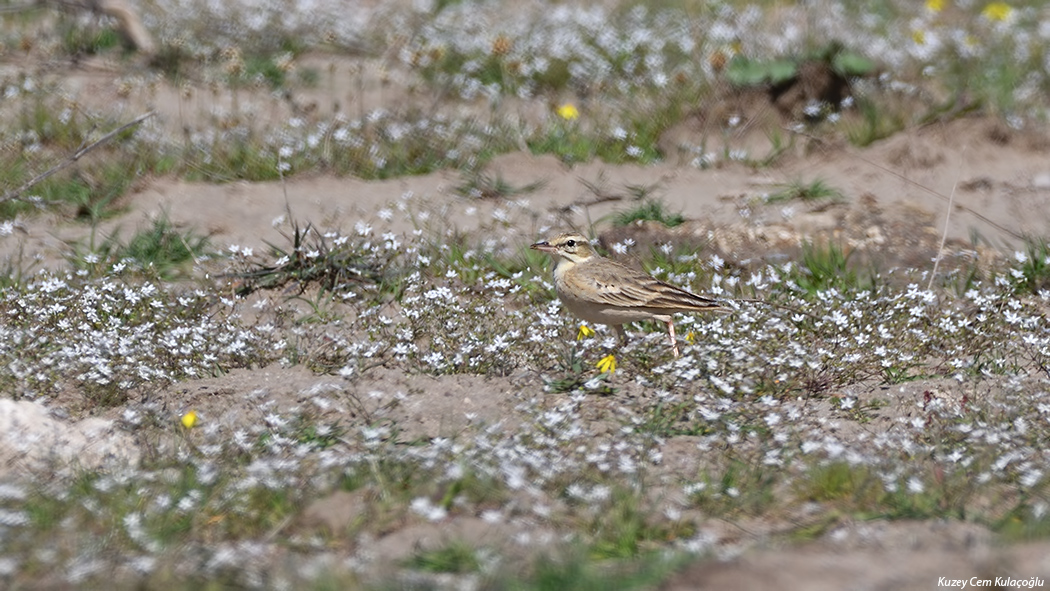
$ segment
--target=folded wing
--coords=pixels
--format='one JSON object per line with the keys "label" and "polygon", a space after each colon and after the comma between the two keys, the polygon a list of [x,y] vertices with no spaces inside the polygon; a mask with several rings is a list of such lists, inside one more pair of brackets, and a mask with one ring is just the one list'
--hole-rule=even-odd
{"label": "folded wing", "polygon": [[595,273],[588,276],[574,275],[565,279],[574,282],[588,282],[590,289],[579,290],[579,292],[593,294],[595,304],[671,311],[678,310],[714,310],[723,308],[720,302],[713,298],[698,295],[658,280],[641,271],[618,265],[614,273]]}

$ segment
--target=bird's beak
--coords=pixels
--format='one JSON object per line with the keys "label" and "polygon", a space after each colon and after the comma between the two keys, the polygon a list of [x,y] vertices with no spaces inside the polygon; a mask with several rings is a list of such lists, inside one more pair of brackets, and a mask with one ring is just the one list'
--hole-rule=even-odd
{"label": "bird's beak", "polygon": [[556,248],[546,241],[535,243],[530,246],[531,249],[536,250],[543,252],[547,252],[551,253],[556,251]]}

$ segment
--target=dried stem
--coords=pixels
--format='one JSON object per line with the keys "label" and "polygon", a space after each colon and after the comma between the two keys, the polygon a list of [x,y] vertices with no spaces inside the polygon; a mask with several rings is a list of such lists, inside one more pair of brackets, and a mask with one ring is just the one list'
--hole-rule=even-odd
{"label": "dried stem", "polygon": [[56,166],[31,179],[19,187],[0,196],[0,204],[21,198],[23,193],[54,174],[70,166],[92,150],[107,142],[124,131],[143,122],[147,119],[155,115],[155,111],[150,111],[125,124],[124,124],[95,141],[79,148]]}

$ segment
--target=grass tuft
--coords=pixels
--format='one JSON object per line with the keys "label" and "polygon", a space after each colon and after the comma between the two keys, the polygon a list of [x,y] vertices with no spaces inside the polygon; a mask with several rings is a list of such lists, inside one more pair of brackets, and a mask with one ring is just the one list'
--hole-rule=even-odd
{"label": "grass tuft", "polygon": [[821,245],[807,242],[802,245],[800,266],[794,267],[793,279],[796,285],[811,295],[834,288],[844,294],[852,294],[872,289],[874,285],[873,276],[867,277],[861,274],[850,261],[853,251],[846,251],[841,247],[831,242]]}
{"label": "grass tuft", "polygon": [[450,573],[463,574],[476,572],[480,570],[481,564],[476,551],[471,545],[461,541],[453,541],[439,548],[427,551],[419,550],[406,562],[406,566],[420,570],[439,573]]}
{"label": "grass tuft", "polygon": [[96,247],[90,245],[76,247],[69,259],[72,266],[90,271],[93,276],[100,277],[112,273],[115,267],[125,268],[129,267],[146,275],[168,281],[189,276],[191,271],[187,267],[213,255],[208,238],[197,234],[192,230],[180,231],[165,214],[155,218],[149,227],[136,233],[126,243],[120,239],[119,230],[108,236]]}
{"label": "grass tuft", "polygon": [[770,194],[765,200],[769,203],[773,203],[797,200],[806,202],[824,200],[840,201],[844,199],[843,193],[837,189],[829,185],[821,179],[816,179],[809,183],[798,180],[780,185],[780,189]]}
{"label": "grass tuft", "polygon": [[398,271],[390,266],[390,261],[381,259],[377,254],[360,243],[351,243],[346,238],[333,239],[316,231],[311,224],[301,227],[297,222],[293,222],[292,235],[287,237],[291,243],[290,251],[271,244],[276,261],[272,264],[248,263],[248,270],[232,273],[227,276],[240,280],[236,290],[238,295],[244,296],[259,290],[281,289],[290,284],[296,286],[298,293],[302,294],[312,285],[318,285],[323,292],[352,292],[364,286],[378,286],[380,290],[395,289],[395,277]]}
{"label": "grass tuft", "polygon": [[505,199],[533,193],[542,189],[547,183],[543,180],[530,183],[520,186],[516,186],[509,183],[499,174],[493,177],[478,171],[472,171],[465,174],[462,183],[453,189],[453,193],[472,199]]}
{"label": "grass tuft", "polygon": [[659,223],[667,227],[675,227],[684,223],[685,219],[682,214],[669,212],[666,207],[661,201],[654,199],[645,199],[642,203],[632,209],[617,213],[612,220],[615,226],[626,226],[637,222],[650,221]]}
{"label": "grass tuft", "polygon": [[1017,291],[1037,295],[1050,287],[1050,242],[1044,239],[1028,238],[1025,242],[1025,251],[1019,251],[1014,254],[1015,269],[1012,273]]}

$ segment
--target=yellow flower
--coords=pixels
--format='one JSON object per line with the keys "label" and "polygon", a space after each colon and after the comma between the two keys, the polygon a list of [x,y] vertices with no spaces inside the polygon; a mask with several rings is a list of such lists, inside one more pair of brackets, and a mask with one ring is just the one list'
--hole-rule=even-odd
{"label": "yellow flower", "polygon": [[193,427],[197,424],[198,420],[198,416],[195,410],[191,410],[185,414],[181,417],[181,422],[184,427],[188,429]]}
{"label": "yellow flower", "polygon": [[616,367],[616,360],[614,355],[610,354],[600,360],[597,364],[597,366],[601,373],[607,373],[611,374],[615,371]]}
{"label": "yellow flower", "polygon": [[568,121],[572,121],[578,119],[580,114],[577,108],[572,103],[566,103],[557,108],[557,114],[564,119]]}
{"label": "yellow flower", "polygon": [[989,20],[1002,22],[1007,20],[1010,18],[1013,9],[1006,2],[992,2],[984,7],[982,11],[982,15]]}
{"label": "yellow flower", "polygon": [[945,0],[926,0],[926,6],[927,10],[935,13],[940,12],[943,10],[945,4]]}
{"label": "yellow flower", "polygon": [[687,343],[691,345],[695,343],[696,339],[696,335],[694,331],[689,331],[686,336],[685,339]]}
{"label": "yellow flower", "polygon": [[577,340],[581,340],[584,338],[588,338],[594,336],[595,333],[593,329],[582,323],[579,328],[577,336]]}

